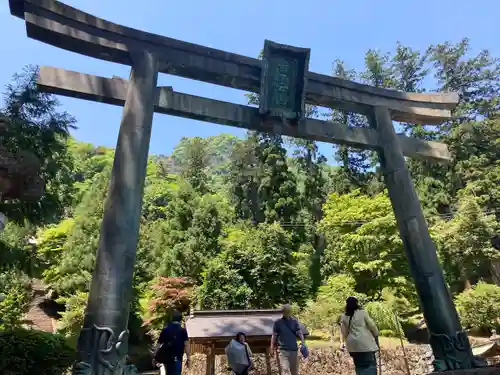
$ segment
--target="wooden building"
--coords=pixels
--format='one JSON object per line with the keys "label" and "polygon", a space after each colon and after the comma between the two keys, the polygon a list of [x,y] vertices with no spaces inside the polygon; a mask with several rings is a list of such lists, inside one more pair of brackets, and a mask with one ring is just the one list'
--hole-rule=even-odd
{"label": "wooden building", "polygon": [[206,375],[210,375],[214,373],[215,361],[215,356],[224,354],[225,348],[238,332],[244,332],[253,354],[265,354],[268,374],[271,374],[271,369],[270,354],[269,350],[274,321],[281,317],[281,310],[270,310],[228,310],[194,311],[186,322],[186,327],[190,339],[191,353],[204,353],[207,357]]}

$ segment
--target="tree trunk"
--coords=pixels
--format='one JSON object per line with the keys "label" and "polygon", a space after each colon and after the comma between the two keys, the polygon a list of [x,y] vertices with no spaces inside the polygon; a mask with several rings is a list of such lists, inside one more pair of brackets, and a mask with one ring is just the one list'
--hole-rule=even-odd
{"label": "tree trunk", "polygon": [[493,260],[491,263],[491,272],[492,280],[496,285],[500,286],[500,260]]}

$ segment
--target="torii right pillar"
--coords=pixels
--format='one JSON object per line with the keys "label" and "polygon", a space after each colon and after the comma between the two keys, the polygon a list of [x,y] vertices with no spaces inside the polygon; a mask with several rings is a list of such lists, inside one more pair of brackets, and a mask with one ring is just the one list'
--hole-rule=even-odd
{"label": "torii right pillar", "polygon": [[486,366],[487,362],[474,357],[466,332],[462,329],[459,318],[450,293],[446,284],[442,268],[437,257],[436,247],[430,236],[427,224],[398,140],[389,111],[386,107],[375,107],[370,125],[378,131],[380,141],[379,158],[385,181],[398,225],[401,237],[415,284],[420,303],[430,336],[430,342],[435,359],[433,364],[436,371],[446,371],[462,369],[469,369]]}

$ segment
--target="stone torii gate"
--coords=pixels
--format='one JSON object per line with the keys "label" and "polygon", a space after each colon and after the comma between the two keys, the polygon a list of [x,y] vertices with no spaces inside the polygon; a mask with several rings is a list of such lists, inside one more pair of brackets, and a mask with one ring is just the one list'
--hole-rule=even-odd
{"label": "stone torii gate", "polygon": [[[124,106],[108,195],[105,207],[97,256],[83,328],[78,343],[79,361],[73,370],[75,374],[117,374],[122,372],[127,349],[127,325],[145,174],[154,111],[193,119],[349,146],[377,151],[428,329],[437,370],[467,369],[482,366],[474,357],[466,333],[462,328],[450,294],[408,170],[405,164],[405,156],[447,162],[450,158],[446,145],[410,138],[395,132],[392,120],[428,124],[436,124],[449,119],[458,101],[458,94],[420,94],[377,88],[307,71],[310,50],[281,45],[266,40],[263,61],[256,59],[185,42],[114,24],[53,0],[9,0],[11,14],[25,20],[28,37],[87,56],[131,66],[130,80],[106,78],[46,67],[40,69],[39,85],[42,90],[61,95]],[[261,94],[259,109],[175,92],[171,87],[157,87],[158,72],[175,75]],[[368,116],[371,129],[352,129],[343,125],[304,117],[305,103],[360,113]]]}

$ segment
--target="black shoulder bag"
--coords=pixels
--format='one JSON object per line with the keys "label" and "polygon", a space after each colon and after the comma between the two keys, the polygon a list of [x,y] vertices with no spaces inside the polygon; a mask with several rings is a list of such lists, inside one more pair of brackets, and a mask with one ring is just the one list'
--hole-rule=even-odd
{"label": "black shoulder bag", "polygon": [[174,349],[177,338],[177,335],[180,331],[180,327],[175,329],[175,332],[171,332],[173,331],[172,327],[168,332],[168,336],[165,342],[160,345],[156,350],[154,356],[155,361],[159,363],[163,364],[171,362],[175,357]]}
{"label": "black shoulder bag", "polygon": [[[300,338],[297,334],[297,332],[293,331],[291,327],[290,327],[285,319],[283,319],[284,321],[285,326],[298,338],[300,339]],[[301,330],[300,325],[301,324],[297,322],[299,321],[294,318],[292,319],[296,320],[299,327],[299,330]]]}
{"label": "black shoulder bag", "polygon": [[352,319],[356,311],[354,311],[352,315],[349,318],[348,327],[348,331],[347,335],[351,334],[350,333],[350,328]]}

